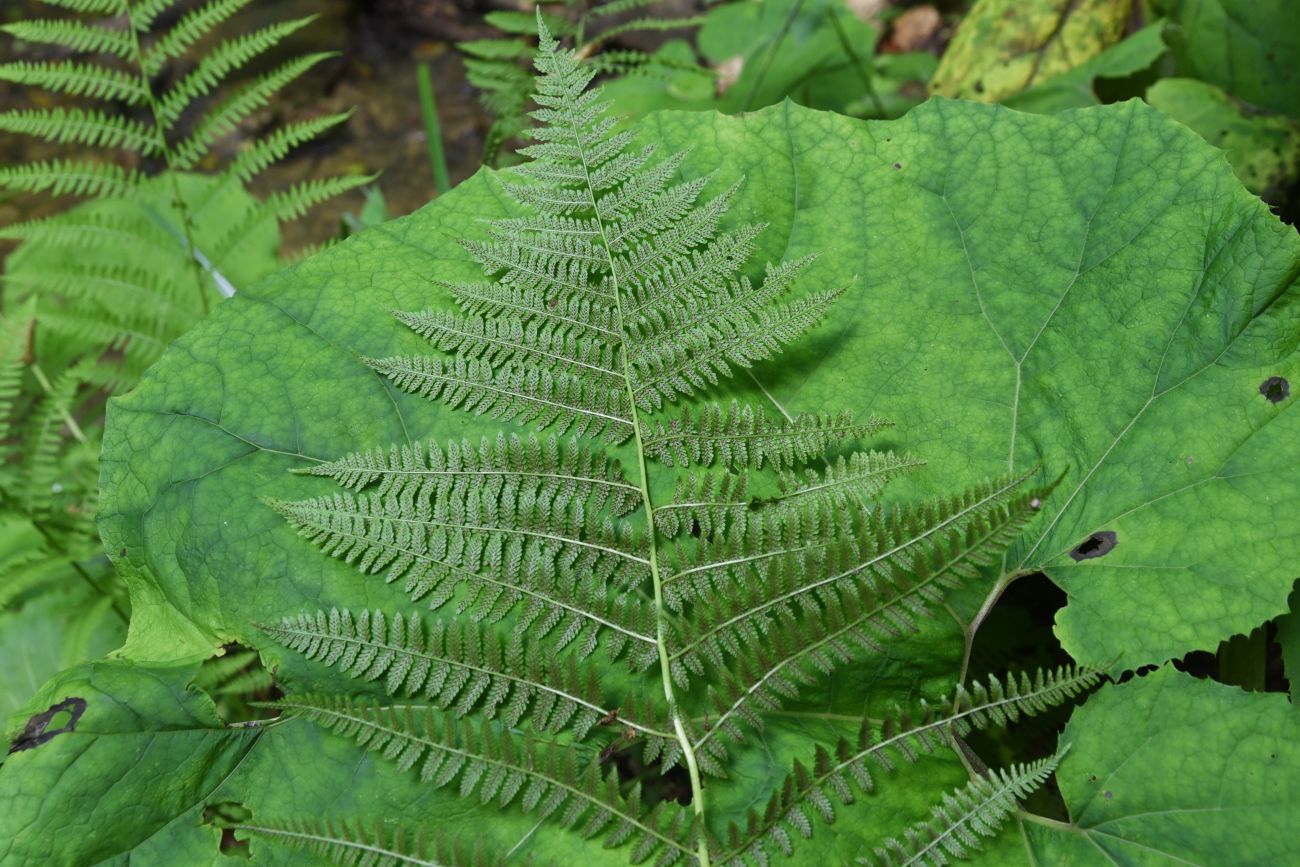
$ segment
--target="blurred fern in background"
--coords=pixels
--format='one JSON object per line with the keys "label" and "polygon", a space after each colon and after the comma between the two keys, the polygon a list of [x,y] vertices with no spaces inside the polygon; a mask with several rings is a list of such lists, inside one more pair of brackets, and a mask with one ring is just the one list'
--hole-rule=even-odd
{"label": "blurred fern in background", "polygon": [[[0,682],[0,717],[52,671],[120,643],[127,617],[125,595],[102,554],[94,523],[103,399],[129,387],[164,348],[214,307],[219,300],[278,267],[281,223],[299,218],[310,208],[370,180],[359,176],[312,179],[257,199],[246,186],[294,149],[346,121],[346,112],[296,121],[253,136],[244,128],[283,88],[331,55],[319,52],[267,62],[286,39],[312,22],[311,16],[243,30],[233,20],[253,0],[43,0],[52,17],[8,23],[8,57],[32,56],[0,64],[0,80],[33,89],[32,107],[0,112],[0,134],[39,138],[59,152],[51,158],[0,168],[0,190],[11,195],[48,195],[85,200],[61,213],[0,228],[0,240],[20,243],[5,264],[0,342],[0,644],[14,643],[32,684]],[[28,658],[71,635],[84,635],[47,659]],[[241,146],[223,161],[217,149],[238,132]],[[39,632],[8,642],[17,630]]]}
{"label": "blurred fern in background", "polygon": [[[655,0],[565,0],[538,4],[547,27],[554,35],[571,40],[579,57],[587,60],[597,72],[625,76],[645,76],[665,80],[684,72],[711,79],[712,72],[696,63],[688,54],[680,57],[671,52],[648,52],[616,45],[619,38],[638,32],[688,30],[705,22],[705,16],[664,16]],[[531,61],[536,52],[537,17],[534,11],[491,11],[483,20],[501,33],[499,37],[461,42],[457,46],[464,55],[468,82],[479,90],[482,104],[493,119],[484,147],[483,164],[497,166],[502,158],[502,145],[516,138],[529,126],[527,111],[534,83]]]}

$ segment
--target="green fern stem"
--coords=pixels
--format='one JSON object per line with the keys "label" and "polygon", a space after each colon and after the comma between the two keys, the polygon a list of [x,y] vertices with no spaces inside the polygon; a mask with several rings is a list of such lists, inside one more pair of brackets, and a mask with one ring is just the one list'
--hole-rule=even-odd
{"label": "green fern stem", "polygon": [[655,611],[656,645],[663,688],[674,733],[681,747],[692,791],[692,809],[700,825],[698,830],[697,855],[699,867],[710,867],[710,859],[701,773],[694,747],[682,721],[671,675],[667,622],[668,612],[663,589],[663,580],[657,559],[658,547],[654,519],[655,510],[649,489],[649,479],[640,413],[633,387],[634,381],[626,339],[626,328],[617,268],[610,250],[605,221],[600,212],[581,129],[573,126],[571,130],[579,155],[579,162],[583,167],[584,183],[600,235],[602,248],[608,269],[617,319],[623,382],[630,410],[639,470],[639,484],[649,546],[649,569],[652,577]]}
{"label": "green fern stem", "polygon": [[153,121],[153,131],[157,149],[167,166],[176,207],[181,216],[181,230],[185,246],[185,252],[193,274],[203,317],[210,313],[210,304],[203,278],[203,271],[196,254],[196,246],[192,235],[193,221],[188,207],[181,193],[178,174],[174,167],[172,150],[166,138],[160,107],[156,98],[146,69],[144,52],[140,42],[131,0],[123,0],[122,6],[127,20],[127,29],[131,42],[132,53],[131,60],[139,72],[140,89]]}

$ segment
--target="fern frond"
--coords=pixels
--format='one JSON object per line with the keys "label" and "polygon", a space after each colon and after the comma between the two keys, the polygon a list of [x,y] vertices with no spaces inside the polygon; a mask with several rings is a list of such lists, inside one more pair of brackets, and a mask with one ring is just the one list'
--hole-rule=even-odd
{"label": "fern frond", "polygon": [[636,697],[630,694],[622,707],[605,708],[594,668],[580,669],[572,654],[561,659],[543,650],[539,641],[513,641],[507,646],[497,637],[476,626],[435,621],[425,626],[416,614],[387,617],[381,612],[362,612],[354,617],[348,609],[284,618],[279,624],[260,627],[271,637],[306,657],[370,682],[382,678],[389,695],[428,699],[436,708],[462,717],[475,710],[513,730],[527,720],[535,731],[556,733],[567,730],[580,741],[603,719],[617,718],[619,724],[633,729],[648,742],[647,750],[657,756],[676,737],[651,716],[653,708],[638,708]]}
{"label": "fern frond", "polygon": [[0,188],[30,193],[48,192],[56,196],[70,194],[78,196],[115,197],[124,196],[137,186],[141,176],[137,171],[125,169],[114,164],[65,160],[52,160],[0,168]]}
{"label": "fern frond", "polygon": [[423,448],[419,443],[354,453],[334,461],[318,464],[296,472],[333,478],[343,487],[358,490],[379,481],[378,496],[411,496],[422,500],[452,497],[452,488],[458,489],[456,497],[465,497],[469,486],[495,484],[499,479],[509,498],[528,496],[564,509],[582,500],[593,512],[609,504],[614,515],[626,515],[639,501],[639,487],[628,482],[615,462],[610,461],[606,455],[573,441],[563,445],[557,437],[549,437],[544,443],[535,435],[524,436],[499,434],[494,441],[484,436],[476,449],[469,440],[451,441],[445,450],[432,442]]}
{"label": "fern frond", "polygon": [[138,78],[112,68],[66,60],[47,62],[32,62],[22,61],[0,64],[0,80],[41,88],[53,92],[96,99],[124,102],[133,106],[144,100],[147,94]]}
{"label": "fern frond", "polygon": [[[164,94],[158,102],[157,117],[163,128],[170,131],[187,108],[219,87],[232,72],[242,68],[250,62],[275,47],[285,38],[313,21],[314,17],[281,22],[224,42],[202,58],[196,67]],[[249,0],[239,0],[241,6]]]}
{"label": "fern frond", "polygon": [[125,61],[134,55],[135,45],[129,33],[103,26],[92,25],[69,19],[43,19],[16,22],[0,26],[0,30],[20,40],[65,48],[75,52],[112,55]]}
{"label": "fern frond", "polygon": [[342,867],[499,867],[505,863],[502,857],[489,857],[478,847],[468,853],[458,844],[450,843],[438,832],[429,833],[422,824],[411,840],[401,825],[389,831],[384,820],[377,820],[369,833],[361,822],[334,822],[329,819],[304,819],[281,822],[247,820],[226,825],[233,830],[253,834],[274,842],[302,850]]}
{"label": "fern frond", "polygon": [[690,813],[666,800],[649,809],[642,805],[639,785],[623,795],[616,773],[602,776],[599,762],[590,761],[580,769],[575,749],[515,736],[488,723],[478,726],[426,709],[386,707],[344,699],[302,698],[276,703],[284,712],[301,716],[355,739],[359,745],[395,761],[401,771],[417,769],[421,780],[439,788],[459,780],[458,792],[463,798],[476,795],[481,803],[495,802],[503,808],[516,803],[526,813],[552,818],[588,839],[602,835],[606,847],[631,843],[633,864],[661,852],[660,864],[670,864],[693,853]]}
{"label": "fern frond", "polygon": [[[834,799],[848,805],[856,800],[855,790],[869,795],[875,787],[871,764],[891,774],[900,760],[913,764],[922,753],[929,754],[989,722],[991,715],[981,715],[981,707],[965,705],[964,689],[958,691],[945,714],[923,701],[914,715],[899,711],[887,717],[879,727],[865,719],[854,742],[841,738],[833,750],[817,746],[811,768],[797,759],[783,786],[773,793],[762,812],[750,810],[744,831],[734,824],[729,828],[727,852],[716,862],[729,867],[741,867],[749,857],[758,863],[767,863],[768,852],[775,850],[790,855],[793,851],[793,832],[806,839],[812,835],[811,813],[819,814],[828,824],[834,820]],[[1092,688],[1103,676],[1088,668],[1062,668],[1055,672],[1036,676],[1040,689],[998,702],[1009,719],[1032,715]]]}
{"label": "fern frond", "polygon": [[94,147],[120,148],[150,156],[157,151],[158,143],[152,131],[141,123],[107,115],[102,112],[91,110],[54,108],[42,110],[21,110],[0,114],[0,131],[36,137],[52,142],[82,144]]}
{"label": "fern frond", "polygon": [[[203,38],[211,34],[216,27],[250,4],[253,0],[210,0],[202,6],[188,12],[146,50],[142,59],[142,66],[145,74],[151,77],[157,75],[167,60],[183,57],[186,52]],[[146,30],[150,28],[157,13],[150,9],[144,9],[136,12],[136,26]]]}
{"label": "fern frond", "polygon": [[718,462],[730,468],[762,468],[765,464],[777,469],[786,469],[818,459],[830,448],[846,441],[868,437],[890,424],[873,416],[862,422],[855,422],[851,411],[835,413],[805,413],[785,421],[773,421],[763,409],[733,402],[726,411],[716,404],[705,406],[695,420],[688,411],[666,424],[657,421],[642,442],[647,455],[669,466],[710,466]]}
{"label": "fern frond", "polygon": [[860,858],[857,863],[867,865],[880,864],[885,867],[911,867],[918,864],[927,867],[944,867],[953,860],[967,858],[980,848],[979,837],[992,837],[1010,815],[1018,809],[1018,802],[1043,786],[1059,764],[1062,755],[1058,754],[1027,764],[1018,764],[977,777],[964,787],[942,797],[942,803],[934,807],[932,818],[917,823],[904,832],[904,842],[892,837],[875,850],[876,860]]}

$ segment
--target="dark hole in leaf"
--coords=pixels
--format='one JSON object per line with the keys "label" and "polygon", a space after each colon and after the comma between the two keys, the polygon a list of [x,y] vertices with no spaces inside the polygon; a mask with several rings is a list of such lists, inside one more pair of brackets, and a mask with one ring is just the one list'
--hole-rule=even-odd
{"label": "dark hole in leaf", "polygon": [[699,538],[702,534],[702,529],[698,519],[693,518],[690,533],[693,537]]}
{"label": "dark hole in leaf", "polygon": [[1099,531],[1094,533],[1078,546],[1070,552],[1070,557],[1076,561],[1081,561],[1101,557],[1112,551],[1118,544],[1117,534],[1113,531]]}
{"label": "dark hole in leaf", "polygon": [[620,781],[627,783],[640,782],[643,800],[649,807],[664,801],[675,801],[683,805],[690,804],[692,792],[689,775],[684,766],[679,764],[667,771],[663,770],[661,761],[647,765],[643,760],[642,744],[633,729],[626,729],[618,738],[607,745],[600,755],[600,764],[612,764]]}
{"label": "dark hole in leaf", "polygon": [[275,716],[275,712],[263,705],[279,700],[284,694],[276,682],[274,672],[265,668],[257,651],[240,643],[230,643],[222,646],[222,654],[206,660],[195,676],[194,685],[206,692],[214,701],[218,712],[228,724],[251,725],[257,721]]}
{"label": "dark hole in leaf", "polygon": [[86,710],[87,702],[81,697],[69,697],[52,706],[44,712],[31,717],[26,724],[23,730],[13,742],[8,750],[10,754],[37,747],[64,733],[74,731],[77,723]]}
{"label": "dark hole in leaf", "polygon": [[1289,383],[1285,378],[1278,376],[1272,376],[1265,380],[1259,388],[1260,394],[1264,396],[1270,403],[1277,404],[1288,397],[1290,392]]}

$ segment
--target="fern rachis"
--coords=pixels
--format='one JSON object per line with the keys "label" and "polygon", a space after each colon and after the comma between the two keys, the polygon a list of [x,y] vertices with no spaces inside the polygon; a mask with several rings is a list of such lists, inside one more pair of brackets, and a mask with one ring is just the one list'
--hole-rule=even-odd
{"label": "fern rachis", "polygon": [[[972,728],[1003,724],[1069,699],[1098,680],[1092,671],[1069,670],[960,689],[945,706],[864,721],[855,737],[813,746],[810,766],[796,761],[785,784],[741,826],[715,827],[708,797],[763,719],[833,673],[918,627],[951,588],[993,561],[1034,515],[1046,490],[1017,475],[917,506],[881,505],[880,494],[890,477],[917,467],[916,459],[856,447],[885,423],[829,413],[778,419],[753,406],[676,408],[814,327],[837,297],[836,289],[794,290],[810,259],[772,266],[758,286],[737,275],[760,228],[722,229],[728,191],[697,207],[708,178],[675,182],[680,156],[653,163],[653,149],[632,150],[634,135],[615,131],[590,83],[593,73],[542,30],[533,157],[504,188],[536,214],[493,222],[490,241],[466,241],[490,282],[443,284],[461,311],[400,312],[396,318],[443,355],[402,355],[365,361],[399,387],[448,406],[551,429],[551,436],[370,449],[302,471],[336,481],[344,491],[272,505],[322,549],[427,601],[436,613],[287,612],[264,633],[310,660],[374,685],[359,692],[290,695],[279,707],[353,738],[435,785],[547,817],[612,846],[631,841],[633,862],[740,864],[792,848],[791,831],[810,836],[812,812],[833,820],[835,808],[873,790],[870,762],[886,770],[953,742]],[[602,770],[610,753],[635,745],[664,771],[681,764],[691,785],[689,808],[664,801],[647,808],[641,788]],[[978,818],[994,824],[1011,797],[1042,781],[1045,765],[959,799],[989,796],[995,809],[945,813],[935,839]],[[617,659],[627,659],[630,688],[603,676]],[[265,828],[308,828],[268,816]],[[628,456],[628,472],[606,454]],[[359,833],[336,839],[341,852]]]}

